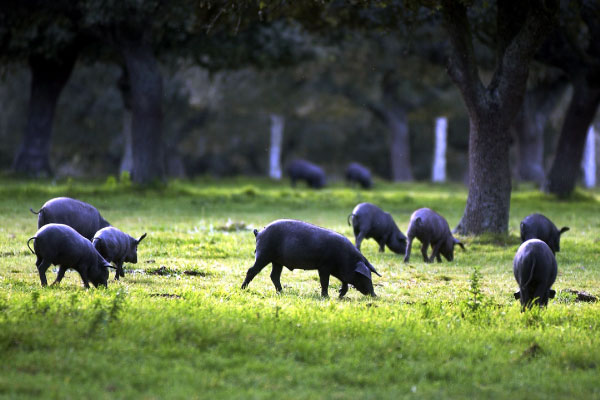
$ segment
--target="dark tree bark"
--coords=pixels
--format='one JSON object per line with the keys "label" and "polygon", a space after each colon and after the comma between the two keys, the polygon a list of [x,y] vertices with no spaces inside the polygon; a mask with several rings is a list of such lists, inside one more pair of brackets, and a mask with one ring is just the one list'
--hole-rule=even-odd
{"label": "dark tree bark", "polygon": [[140,184],[147,184],[164,180],[165,172],[162,151],[162,80],[158,65],[148,35],[142,30],[124,28],[116,33],[115,41],[124,58],[127,70],[131,92],[133,165],[131,173],[133,181]]}
{"label": "dark tree bark", "polygon": [[579,16],[587,28],[588,44],[587,49],[579,48],[579,41],[573,39],[570,27],[560,27],[544,45],[538,55],[539,60],[562,69],[569,77],[573,86],[573,95],[561,131],[554,160],[544,185],[544,190],[560,197],[568,197],[574,189],[578,177],[588,129],[593,120],[600,101],[600,4],[596,1],[584,0],[578,3]]}
{"label": "dark tree bark", "polygon": [[412,181],[413,177],[411,164],[409,126],[407,116],[407,112],[411,109],[412,105],[408,104],[400,99],[398,92],[399,82],[393,71],[387,71],[384,75],[381,85],[382,93],[382,99],[381,104],[377,104],[370,102],[366,102],[369,110],[387,127],[390,134],[390,155],[391,177],[394,182]]}
{"label": "dark tree bark", "polygon": [[464,214],[456,229],[460,234],[507,233],[511,188],[509,157],[510,138],[509,129],[516,114],[521,106],[529,71],[529,63],[534,53],[549,29],[552,21],[548,7],[553,5],[542,2],[523,2],[508,0],[498,1],[497,28],[497,64],[490,83],[486,88],[480,80],[472,42],[472,36],[465,6],[460,2],[452,0],[443,0],[442,5],[443,24],[451,43],[451,52],[448,68],[449,75],[458,86],[468,111],[470,122],[469,151],[469,192]]}
{"label": "dark tree bark", "polygon": [[544,132],[550,113],[567,84],[564,79],[560,78],[546,84],[542,84],[526,92],[521,110],[514,119],[513,126],[517,149],[517,168],[516,175],[519,180],[534,182],[541,186],[545,180],[544,161]]}
{"label": "dark tree bark", "polygon": [[557,146],[557,151],[545,184],[545,190],[560,197],[567,197],[572,193],[581,169],[581,162],[586,140],[588,129],[592,123],[600,102],[600,89],[591,87],[583,80],[578,80],[574,85],[573,94],[563,124]]}
{"label": "dark tree bark", "polygon": [[120,173],[127,172],[131,174],[133,167],[133,154],[132,131],[131,91],[127,70],[123,65],[122,69],[122,73],[117,83],[123,103],[123,126],[122,130],[123,142],[123,154],[121,160],[119,171]]}
{"label": "dark tree bark", "polygon": [[73,70],[77,57],[77,52],[74,48],[63,52],[55,58],[46,58],[39,56],[30,56],[29,63],[32,76],[27,122],[23,139],[13,162],[13,168],[15,172],[36,176],[53,175],[49,160],[49,156],[54,116],[58,99]]}

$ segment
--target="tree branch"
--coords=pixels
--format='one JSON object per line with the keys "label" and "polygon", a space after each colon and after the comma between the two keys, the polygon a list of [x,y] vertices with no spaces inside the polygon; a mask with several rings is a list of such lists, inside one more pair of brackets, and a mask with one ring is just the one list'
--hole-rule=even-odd
{"label": "tree branch", "polygon": [[484,91],[484,87],[479,77],[472,40],[472,36],[465,6],[461,2],[453,0],[442,0],[442,8],[443,26],[449,35],[451,44],[451,52],[448,63],[448,72],[451,78],[457,85],[463,96],[463,98],[467,104],[468,109],[477,109]]}

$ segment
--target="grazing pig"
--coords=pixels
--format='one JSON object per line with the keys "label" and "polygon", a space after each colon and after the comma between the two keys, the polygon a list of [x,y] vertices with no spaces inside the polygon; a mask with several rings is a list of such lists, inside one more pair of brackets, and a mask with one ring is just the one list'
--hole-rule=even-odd
{"label": "grazing pig", "polygon": [[556,292],[550,289],[556,279],[557,273],[557,264],[554,254],[548,245],[544,242],[538,239],[530,239],[521,244],[514,258],[513,265],[513,272],[519,286],[520,291],[514,294],[515,299],[520,299],[522,309],[529,308],[535,303],[541,306],[546,306],[549,298],[554,298]]}
{"label": "grazing pig", "polygon": [[524,218],[520,225],[521,240],[524,242],[530,239],[539,239],[546,243],[552,251],[553,253],[560,252],[560,238],[562,234],[570,229],[569,227],[562,227],[559,231],[552,221],[543,215],[535,213]]}
{"label": "grazing pig", "polygon": [[[59,265],[59,270],[54,284],[60,283],[67,269],[72,268],[79,272],[85,287],[89,288],[89,281],[95,286],[102,285],[107,286],[108,268],[112,266],[99,254],[90,241],[85,238],[72,228],[66,225],[52,223],[43,226],[37,231],[36,235],[28,240],[27,245],[32,252],[37,256],[36,265],[41,281],[42,286],[47,286],[46,271],[50,265]],[[34,239],[34,251],[28,244]]]}
{"label": "grazing pig", "polygon": [[[407,232],[408,240],[404,262],[409,262],[412,244],[415,237],[422,243],[421,250],[422,255],[425,262],[432,262],[436,258],[438,262],[442,262],[440,254],[444,256],[448,261],[453,261],[454,247],[457,243],[464,251],[465,249],[463,243],[453,237],[447,222],[443,217],[434,211],[428,208],[422,208],[415,211],[411,216]],[[427,250],[430,243],[433,248],[432,256],[427,258]]]}
{"label": "grazing pig", "polygon": [[123,262],[137,263],[137,248],[139,244],[146,236],[144,233],[138,240],[113,227],[107,227],[97,231],[93,238],[92,244],[101,255],[109,262],[114,262],[116,269],[115,280],[119,280],[119,276],[124,277]]}
{"label": "grazing pig", "polygon": [[37,212],[30,208],[31,213],[38,214],[38,229],[47,224],[54,223],[64,224],[70,226],[87,239],[91,241],[95,233],[99,230],[110,225],[100,214],[96,208],[89,204],[75,199],[64,197],[60,197],[49,200],[45,203],[39,211]]}
{"label": "grazing pig", "polygon": [[378,207],[370,203],[361,203],[356,206],[348,217],[348,224],[352,223],[355,237],[356,248],[360,250],[362,240],[366,238],[372,238],[376,240],[379,245],[379,251],[383,252],[386,244],[394,253],[404,254],[406,249],[406,237],[397,226],[391,215]]}
{"label": "grazing pig", "polygon": [[305,181],[310,188],[319,189],[326,185],[326,179],[324,171],[318,166],[305,160],[295,160],[288,163],[286,170],[291,180],[292,187],[295,187],[296,181],[301,180]]}
{"label": "grazing pig", "polygon": [[370,189],[372,186],[371,174],[369,169],[358,163],[354,162],[348,165],[345,174],[346,180],[351,183],[356,183],[360,184],[362,188],[366,189]]}
{"label": "grazing pig", "polygon": [[254,230],[256,241],[255,264],[248,270],[242,285],[243,290],[267,264],[272,263],[271,279],[277,291],[281,291],[280,275],[284,266],[291,270],[295,268],[309,270],[317,268],[321,284],[321,295],[327,298],[330,275],[339,279],[343,284],[339,292],[340,298],[344,296],[348,289],[348,284],[352,284],[357,290],[366,295],[375,296],[371,278],[371,272],[381,276],[360,252],[347,238],[333,231],[304,222],[295,220],[282,219],[272,222],[261,231]]}

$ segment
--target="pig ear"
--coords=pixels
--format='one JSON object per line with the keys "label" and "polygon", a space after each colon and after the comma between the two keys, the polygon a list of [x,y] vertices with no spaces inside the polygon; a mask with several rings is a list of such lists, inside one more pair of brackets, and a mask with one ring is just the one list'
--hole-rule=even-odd
{"label": "pig ear", "polygon": [[371,270],[361,261],[356,264],[355,272],[356,272],[366,277],[371,280]]}
{"label": "pig ear", "polygon": [[550,289],[549,292],[549,298],[555,298],[556,293],[555,290]]}
{"label": "pig ear", "polygon": [[559,234],[561,234],[570,230],[570,228],[568,227],[562,227],[560,230]]}
{"label": "pig ear", "polygon": [[138,244],[145,238],[147,234],[145,232],[137,241]]}
{"label": "pig ear", "polygon": [[520,291],[514,293],[514,298],[517,300],[521,299],[520,298]]}
{"label": "pig ear", "polygon": [[460,246],[461,247],[463,251],[466,251],[464,244],[458,240],[459,239],[454,238],[454,244],[456,244]]}

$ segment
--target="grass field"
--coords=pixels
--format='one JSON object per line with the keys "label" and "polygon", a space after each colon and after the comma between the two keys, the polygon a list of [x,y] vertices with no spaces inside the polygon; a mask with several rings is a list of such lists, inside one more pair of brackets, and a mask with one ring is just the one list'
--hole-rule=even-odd
{"label": "grass field", "polygon": [[[341,283],[332,278],[329,299],[321,299],[318,275],[315,271],[283,270],[283,294],[276,294],[266,267],[243,292],[240,287],[246,271],[253,264],[254,236],[251,231],[279,218],[299,218],[337,231],[354,240],[345,219],[357,202],[371,201],[390,211],[404,232],[413,210],[426,206],[436,209],[455,227],[464,209],[466,191],[461,185],[393,185],[380,182],[374,191],[362,192],[339,186],[316,192],[261,180],[241,179],[218,181],[171,182],[166,188],[141,190],[110,180],[94,184],[73,182],[19,181],[3,178],[0,182],[0,398],[278,398],[302,399],[463,398],[570,398],[583,399],[600,398],[600,304],[578,302],[566,289],[583,290],[600,296],[599,192],[579,192],[568,202],[554,200],[527,186],[513,192],[509,236],[463,237],[468,251],[456,250],[454,262],[423,264],[416,244],[410,264],[388,250],[382,254],[373,240],[363,242],[363,253],[384,277],[373,276],[377,298],[365,297],[351,288],[343,301],[334,296]],[[148,236],[140,246],[137,265],[126,265],[126,277],[118,282],[110,280],[108,288],[84,290],[78,273],[69,270],[60,286],[41,288],[33,257],[24,243],[37,231],[37,218],[28,208],[38,209],[47,199],[65,195],[93,203],[112,224],[136,237],[147,231]],[[563,237],[557,259],[560,271],[554,287],[558,293],[545,310],[536,309],[522,313],[512,294],[518,288],[512,274],[512,260],[519,243],[518,222],[531,212],[543,212],[559,226],[572,227]],[[54,281],[55,272],[48,270],[48,281]]]}

